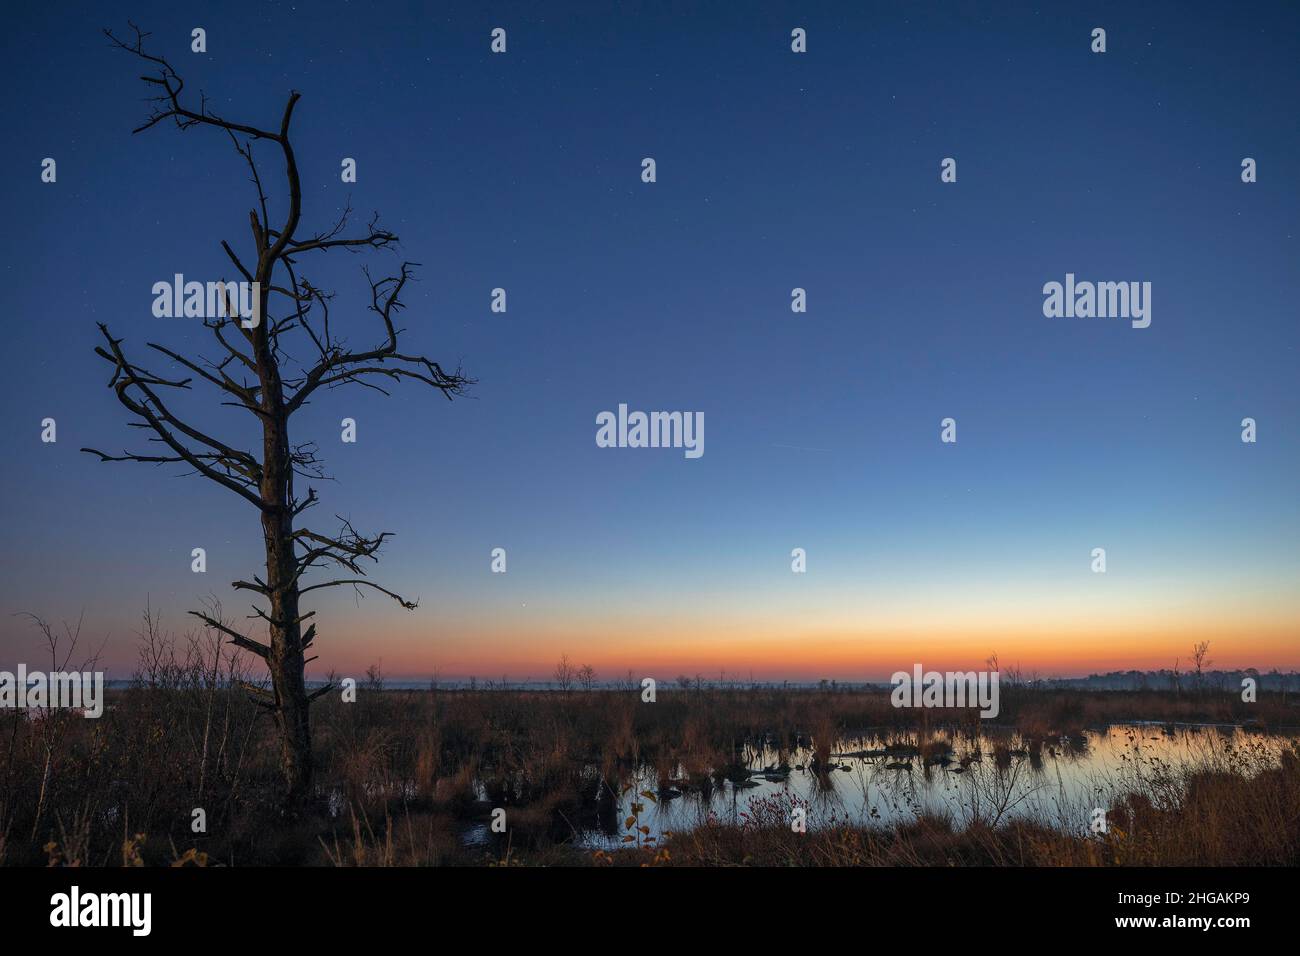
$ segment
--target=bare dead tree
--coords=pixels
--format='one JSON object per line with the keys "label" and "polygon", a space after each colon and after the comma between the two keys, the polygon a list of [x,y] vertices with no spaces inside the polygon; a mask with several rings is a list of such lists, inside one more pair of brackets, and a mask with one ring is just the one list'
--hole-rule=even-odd
{"label": "bare dead tree", "polygon": [[[330,686],[308,693],[305,683],[306,654],[316,637],[316,624],[304,625],[316,612],[300,610],[300,600],[310,592],[342,586],[372,588],[412,610],[417,604],[364,578],[366,564],[375,561],[388,532],[364,535],[340,518],[340,530],[328,533],[294,525],[301,514],[319,501],[314,487],[301,497],[295,490],[295,478],[327,478],[313,443],[292,443],[289,420],[319,390],[359,384],[389,394],[381,385],[410,380],[437,390],[450,400],[473,383],[458,370],[449,373],[433,360],[400,349],[397,316],[415,263],[401,262],[395,274],[376,279],[364,268],[379,336],[373,347],[353,348],[338,336],[330,314],[331,295],[306,277],[307,264],[338,250],[351,253],[395,249],[399,239],[372,218],[364,232],[350,233],[351,206],[325,231],[301,237],[302,189],[289,131],[300,94],[291,90],[277,126],[263,127],[230,121],[214,113],[201,93],[196,103],[169,60],[146,51],[147,34],[131,23],[131,39],[103,31],[113,45],[147,63],[151,113],[135,134],[170,121],[181,131],[204,126],[225,134],[248,169],[257,204],[249,213],[252,252],[242,259],[227,240],[219,243],[238,274],[257,289],[255,324],[243,322],[232,311],[202,320],[215,341],[216,359],[186,357],[153,341],[146,346],[183,370],[178,379],[149,371],[127,355],[123,342],[99,324],[104,343],[94,351],[113,368],[108,385],[155,445],[154,450],[113,455],[85,448],[105,462],[124,461],[181,465],[244,499],[259,513],[265,550],[265,574],[232,584],[261,598],[249,617],[264,620],[269,638],[265,644],[202,611],[190,611],[237,646],[265,660],[272,686],[258,700],[275,715],[280,730],[287,805],[297,806],[311,795],[312,765],[309,708]],[[214,391],[221,404],[244,410],[260,424],[263,445],[256,452],[240,449],[183,420],[171,407],[171,397],[197,384]],[[271,224],[271,202],[254,156],[255,146],[272,146],[283,164],[287,200],[278,226]],[[306,584],[305,575],[320,568],[341,571],[340,576]],[[301,350],[309,360],[291,358]]]}
{"label": "bare dead tree", "polygon": [[553,675],[554,681],[560,690],[566,694],[570,692],[574,685],[577,673],[567,654],[562,654],[560,659],[555,668]]}
{"label": "bare dead tree", "polygon": [[1212,662],[1208,657],[1210,643],[1207,639],[1193,644],[1192,659],[1194,669],[1196,689],[1200,692],[1205,692],[1205,672]]}

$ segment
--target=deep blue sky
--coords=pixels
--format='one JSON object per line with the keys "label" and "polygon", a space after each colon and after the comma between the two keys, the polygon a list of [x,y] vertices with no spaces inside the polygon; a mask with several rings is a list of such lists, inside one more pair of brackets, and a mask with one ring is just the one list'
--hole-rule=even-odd
{"label": "deep blue sky", "polygon": [[[1169,622],[1223,620],[1223,663],[1296,663],[1299,438],[1297,361],[1300,8],[1293,4],[911,4],[230,4],[33,5],[11,15],[4,37],[5,333],[3,498],[6,511],[0,610],[86,618],[116,672],[130,666],[134,622],[148,597],[180,631],[184,611],[211,592],[240,614],[248,602],[226,586],[257,568],[257,516],[230,492],[150,466],[100,464],[76,449],[140,447],[93,351],[102,320],[141,357],[145,340],[214,354],[194,322],[150,315],[154,281],[227,275],[220,238],[246,249],[251,190],[241,160],[216,130],[130,132],[146,115],[140,63],[108,46],[98,30],[133,20],[226,118],[274,126],[290,88],[303,92],[294,123],[308,231],[331,224],[349,195],[362,220],[375,209],[421,268],[405,314],[406,345],[478,378],[472,397],[452,404],[408,384],[388,400],[362,389],[326,394],[298,418],[296,438],[316,438],[338,481],[322,485],[317,523],[342,513],[361,529],[397,531],[375,579],[422,600],[413,615],[380,598],[322,600],[321,666],[355,667],[375,659],[400,672],[540,674],[563,648],[609,669],[645,665],[879,676],[877,642],[913,634],[902,665],[924,660],[927,627],[948,647],[985,647],[1005,620],[1017,655],[1066,670],[1172,660],[1185,641],[1154,633]],[[596,448],[594,415],[617,406],[704,411],[706,455]],[[1041,286],[1070,272],[1082,279],[1151,281],[1154,322],[1043,318]],[[361,257],[339,255],[305,272],[337,293],[336,322],[362,305]],[[196,420],[248,442],[246,417],[197,393]],[[0,617],[0,661],[34,658],[31,628]],[[261,167],[274,201],[285,192],[271,146]],[[1104,593],[1087,565],[1095,546],[1109,549]],[[1098,651],[1057,645],[1078,630],[1099,635]],[[341,417],[359,420],[359,444],[338,443]],[[488,573],[489,550],[508,548],[509,574]],[[938,443],[942,417],[958,419],[958,445]],[[790,574],[790,548],[808,549],[809,574]],[[1259,420],[1258,445],[1238,441],[1243,416]],[[206,579],[188,570],[195,546],[208,548]],[[188,52],[192,27],[207,29],[208,54]],[[793,26],[808,29],[809,53],[789,52]],[[793,286],[808,289],[809,313],[789,312]],[[57,418],[58,445],[38,441],[43,417]],[[507,29],[509,53],[489,53],[489,31]],[[359,182],[339,182],[341,158],[357,158]],[[1092,27],[1108,29],[1108,53],[1089,52]],[[43,157],[58,159],[58,184],[39,182]],[[939,162],[957,158],[958,183],[940,184]],[[508,314],[488,311],[495,286],[508,289]],[[1244,156],[1259,161],[1259,183],[1240,183]],[[642,157],[658,160],[658,183],[640,182]],[[355,340],[374,337],[357,311]]]}

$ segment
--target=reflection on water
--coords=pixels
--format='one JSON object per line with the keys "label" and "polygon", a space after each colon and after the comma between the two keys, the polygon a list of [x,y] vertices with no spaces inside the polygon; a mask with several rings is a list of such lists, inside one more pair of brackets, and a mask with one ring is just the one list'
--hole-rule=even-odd
{"label": "reflection on water", "polygon": [[[1180,770],[1192,767],[1234,768],[1249,773],[1271,763],[1289,738],[1247,733],[1233,726],[1133,724],[1086,731],[1075,737],[1024,738],[1012,731],[905,741],[867,734],[840,740],[822,765],[806,742],[783,752],[770,741],[744,747],[733,767],[710,775],[688,775],[682,766],[667,774],[647,767],[614,785],[592,770],[591,781],[601,807],[599,826],[574,829],[579,843],[609,849],[624,845],[627,833],[639,833],[638,840],[688,831],[712,820],[725,824],[788,818],[790,808],[805,807],[808,828],[838,824],[886,826],[914,821],[920,815],[943,815],[960,827],[977,820],[993,824],[1023,817],[1070,832],[1086,833],[1093,808],[1109,808],[1117,795],[1132,789],[1150,790],[1174,780]],[[487,839],[486,828],[467,834],[469,843]],[[637,817],[633,829],[626,826],[628,816]]]}

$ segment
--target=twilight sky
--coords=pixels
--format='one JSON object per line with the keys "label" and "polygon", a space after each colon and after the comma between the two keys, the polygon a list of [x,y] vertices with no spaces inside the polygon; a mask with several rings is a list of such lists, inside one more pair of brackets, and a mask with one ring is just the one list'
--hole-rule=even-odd
{"label": "twilight sky", "polygon": [[[899,668],[979,665],[990,651],[1046,675],[1167,666],[1207,638],[1216,666],[1300,667],[1300,381],[1298,366],[1300,7],[1268,2],[1237,12],[1212,4],[975,5],[669,4],[522,4],[220,3],[138,3],[116,18],[90,3],[23,7],[4,31],[5,200],[10,226],[0,234],[6,340],[0,665],[42,662],[34,630],[16,612],[85,620],[112,676],[130,673],[140,612],[149,600],[177,633],[206,594],[243,616],[249,597],[228,584],[257,572],[262,542],[254,510],[227,490],[164,467],[99,463],[78,448],[142,448],[93,351],[102,321],[142,358],[144,341],[214,355],[198,320],[151,315],[153,282],[228,276],[221,238],[246,251],[252,194],[243,162],[215,129],[129,131],[146,117],[141,66],[98,33],[131,17],[226,119],[276,125],[289,89],[302,91],[293,134],[304,182],[305,234],[331,224],[349,197],[362,222],[377,209],[422,280],[406,294],[405,344],[479,379],[469,398],[452,403],[408,384],[388,399],[362,388],[324,392],[297,419],[296,440],[316,439],[337,481],[321,483],[314,524],[396,532],[373,579],[421,602],[417,611],[341,589],[310,597],[320,622],[313,675],[380,662],[388,675],[545,678],[561,651],[607,675],[693,673],[880,680]],[[705,455],[690,461],[678,450],[597,448],[595,415],[623,403],[634,409],[704,412]],[[1068,274],[1092,281],[1150,281],[1152,322],[1044,317],[1042,286]],[[316,261],[308,276],[338,293],[331,316],[364,345],[374,338],[360,268],[394,264],[386,253]],[[248,417],[199,388],[182,407],[231,442],[254,448]],[[273,205],[285,188],[269,145],[259,154]],[[208,54],[188,52],[194,26],[207,29]],[[341,418],[357,419],[357,444],[339,442]],[[489,32],[507,29],[508,53],[489,53]],[[191,548],[207,548],[208,573],[190,572]],[[790,52],[793,27],[808,29],[808,54]],[[358,160],[358,183],[339,181],[343,156]],[[956,418],[958,443],[941,444],[939,421]],[[490,573],[492,548],[508,550],[508,573]],[[790,312],[791,288],[807,289],[808,313]],[[507,289],[508,313],[488,310],[493,287]],[[1257,159],[1259,182],[1241,183],[1242,157]],[[958,160],[958,182],[940,183],[942,158]],[[1107,29],[1108,53],[1089,51],[1094,26]],[[641,158],[656,158],[658,182],[641,183]],[[1239,440],[1245,416],[1258,420],[1258,443]],[[57,444],[39,441],[44,417],[57,419]],[[42,158],[57,159],[57,183],[40,182]],[[794,547],[807,549],[807,574],[790,572]],[[1107,549],[1107,574],[1091,573],[1094,547]]]}

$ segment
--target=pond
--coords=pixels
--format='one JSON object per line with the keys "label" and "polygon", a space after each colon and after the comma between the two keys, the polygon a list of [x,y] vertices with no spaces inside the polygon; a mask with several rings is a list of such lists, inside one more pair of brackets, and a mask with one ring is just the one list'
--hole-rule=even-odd
{"label": "pond", "polygon": [[[627,845],[626,836],[652,843],[713,821],[731,825],[792,819],[795,808],[802,808],[808,829],[831,825],[898,825],[925,815],[944,816],[958,828],[977,820],[993,824],[1024,817],[1066,832],[1088,833],[1096,809],[1109,810],[1118,794],[1133,790],[1159,794],[1177,793],[1178,774],[1187,769],[1233,769],[1250,774],[1277,763],[1279,754],[1295,737],[1251,732],[1232,725],[1177,725],[1134,723],[1082,731],[1079,735],[1035,741],[1022,738],[1013,731],[987,730],[978,735],[906,741],[869,732],[838,740],[824,766],[815,770],[815,755],[807,745],[781,754],[769,741],[749,746],[725,779],[689,779],[681,768],[663,780],[652,767],[627,776],[617,793],[592,770],[593,787],[603,788],[607,811],[598,826],[574,829],[578,844],[608,850]],[[467,843],[485,842],[490,836],[485,825],[466,833]]]}

